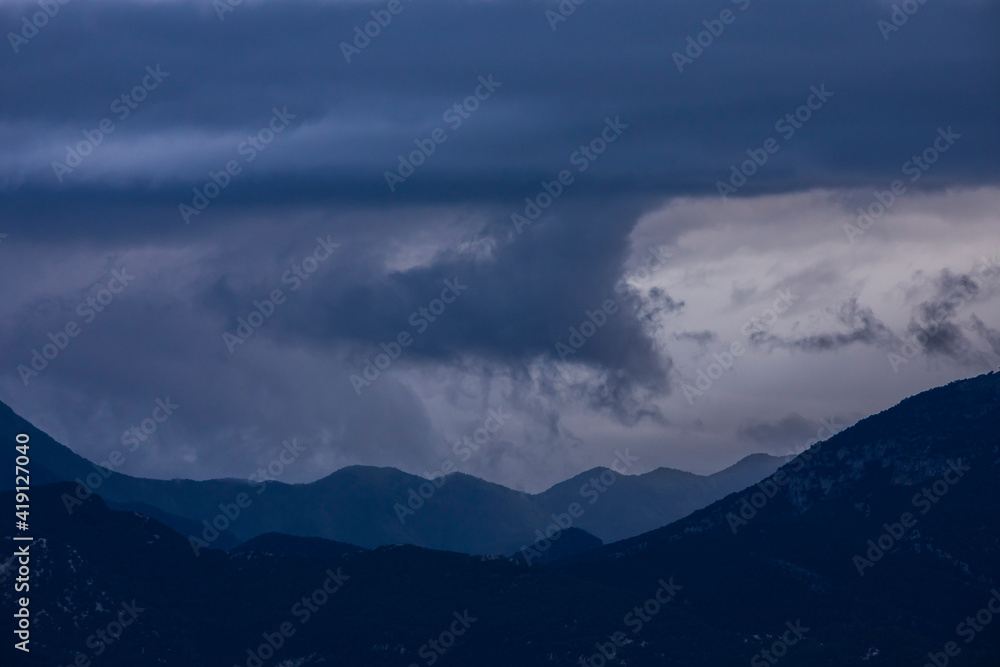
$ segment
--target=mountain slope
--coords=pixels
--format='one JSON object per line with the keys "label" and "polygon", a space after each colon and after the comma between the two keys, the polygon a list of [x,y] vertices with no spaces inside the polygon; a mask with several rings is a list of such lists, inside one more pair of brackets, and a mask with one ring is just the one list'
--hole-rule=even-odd
{"label": "mountain slope", "polygon": [[661,468],[639,475],[622,475],[609,468],[595,468],[556,485],[536,496],[537,502],[549,513],[564,513],[571,503],[580,503],[584,510],[575,525],[606,541],[620,540],[669,524],[749,484],[760,480],[772,473],[790,457],[773,457],[763,453],[746,457],[727,469],[709,476],[703,476],[667,468]]}
{"label": "mountain slope", "polygon": [[780,628],[788,620],[802,619],[816,635],[848,637],[858,658],[873,648],[895,656],[889,664],[917,664],[952,640],[962,646],[963,664],[995,664],[1000,654],[1000,623],[983,629],[967,647],[958,631],[963,620],[983,608],[1000,583],[1000,442],[1000,374],[992,373],[921,393],[818,444],[760,484],[734,494],[664,528],[562,560],[562,571],[594,582],[637,591],[666,564],[679,580],[689,583],[689,608],[728,631],[757,634]]}

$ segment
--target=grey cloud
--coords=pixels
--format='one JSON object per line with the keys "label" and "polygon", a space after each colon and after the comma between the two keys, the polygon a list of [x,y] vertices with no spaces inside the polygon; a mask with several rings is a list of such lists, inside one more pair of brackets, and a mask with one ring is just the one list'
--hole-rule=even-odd
{"label": "grey cloud", "polygon": [[752,343],[812,352],[828,352],[857,343],[868,345],[887,345],[895,341],[896,337],[886,325],[876,316],[871,308],[858,303],[858,299],[855,295],[843,303],[835,313],[835,319],[848,330],[846,331],[812,334],[796,337],[783,337],[757,330],[751,333],[750,338]]}
{"label": "grey cloud", "polygon": [[[972,274],[958,274],[946,269],[927,283],[933,291],[932,297],[917,304],[907,327],[908,339],[917,342],[924,353],[946,356],[966,364],[977,366],[988,362],[982,351],[978,350],[966,335],[960,320],[988,286],[980,276]],[[975,317],[971,328],[992,345],[991,330]]]}
{"label": "grey cloud", "polygon": [[972,314],[971,318],[973,329],[977,334],[987,341],[996,356],[1000,357],[1000,330],[995,329],[987,326],[976,316]]}
{"label": "grey cloud", "polygon": [[744,287],[735,284],[732,286],[731,301],[736,306],[743,306],[753,299],[757,292],[756,286],[752,285]]}
{"label": "grey cloud", "polygon": [[786,416],[774,422],[755,420],[747,420],[740,424],[737,430],[737,438],[765,447],[770,451],[776,451],[788,448],[800,447],[811,438],[815,438],[819,423],[808,419],[796,413],[791,413]]}
{"label": "grey cloud", "polygon": [[677,340],[689,340],[695,342],[698,346],[701,353],[705,352],[709,343],[718,339],[717,335],[714,331],[705,330],[701,331],[692,331],[674,332],[673,337]]}
{"label": "grey cloud", "polygon": [[[349,66],[337,47],[368,14],[360,4],[300,2],[245,4],[223,23],[196,3],[168,2],[145,5],[104,2],[70,7],[17,55],[7,51],[6,103],[0,122],[8,141],[3,212],[16,231],[37,236],[32,202],[46,198],[46,228],[79,235],[74,215],[110,206],[113,215],[93,215],[88,235],[120,230],[123,215],[152,235],[184,231],[168,221],[177,205],[235,154],[236,141],[262,126],[275,105],[299,115],[294,124],[212,206],[233,211],[264,204],[366,203],[378,206],[435,202],[516,203],[567,166],[570,154],[599,133],[605,116],[620,116],[630,127],[579,180],[590,194],[710,194],[744,153],[775,133],[774,122],[802,103],[811,85],[824,82],[835,92],[828,112],[801,129],[744,189],[747,194],[822,186],[881,185],[898,176],[899,165],[944,123],[969,137],[920,182],[922,186],[995,180],[998,138],[993,121],[1000,107],[995,78],[1000,47],[986,26],[997,24],[995,4],[954,3],[938,8],[938,20],[912,23],[887,46],[874,26],[883,9],[875,3],[755,4],[685,73],[678,74],[671,55],[708,15],[699,3],[590,4],[553,33],[544,19],[543,4],[512,2],[454,5],[442,2],[410,6]],[[170,76],[63,185],[55,182],[50,163],[109,111],[109,102],[130,88],[147,65],[161,63]],[[504,84],[396,193],[389,194],[382,173],[441,121],[443,110],[470,94],[479,75],[491,73]],[[11,4],[0,10],[6,23],[15,25],[26,5]],[[121,162],[130,143],[143,149],[142,161]],[[211,226],[239,216],[202,217]],[[833,67],[826,49],[835,47],[842,56]],[[488,44],[519,44],[517,49],[491,49]]]}

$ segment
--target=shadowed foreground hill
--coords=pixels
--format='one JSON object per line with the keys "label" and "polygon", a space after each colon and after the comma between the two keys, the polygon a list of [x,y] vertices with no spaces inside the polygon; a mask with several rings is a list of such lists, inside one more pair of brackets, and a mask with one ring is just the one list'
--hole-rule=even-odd
{"label": "shadowed foreground hill", "polygon": [[[33,573],[31,607],[34,615],[30,658],[26,661],[5,641],[0,651],[2,665],[70,665],[81,653],[95,665],[203,667],[225,665],[317,665],[405,667],[436,655],[438,665],[571,665],[621,625],[621,611],[643,602],[626,592],[572,579],[550,569],[528,566],[502,558],[465,555],[404,546],[364,550],[316,541],[303,548],[302,538],[289,538],[289,549],[276,544],[285,536],[264,536],[229,553],[208,549],[195,557],[186,540],[161,523],[139,514],[111,510],[95,495],[68,517],[58,497],[72,486],[61,484],[33,490],[32,518],[39,537],[31,547]],[[667,606],[656,622],[667,632],[682,632],[689,652],[697,653],[708,628],[696,619],[685,617],[678,603]],[[115,622],[124,606],[139,610],[136,620],[122,631],[120,640],[105,645],[96,634]],[[3,615],[9,619],[15,607],[12,586],[4,585],[0,594]],[[271,657],[267,637],[280,646],[274,658],[258,662],[247,653]],[[739,655],[738,641],[733,636],[724,642],[733,657]],[[1,539],[5,553],[14,553],[10,536]],[[13,494],[4,492],[0,502],[11,503]],[[285,623],[287,637],[277,637]]]}
{"label": "shadowed foreground hill", "polygon": [[[787,620],[802,619],[817,637],[839,637],[858,658],[874,647],[891,665],[925,664],[928,651],[937,652],[950,640],[961,646],[961,665],[1000,665],[1000,617],[977,633],[959,624],[985,607],[1000,585],[1000,375],[992,373],[927,391],[864,420],[796,458],[763,483],[733,495],[667,527],[563,560],[562,571],[588,580],[638,592],[666,565],[686,587],[688,609],[714,622],[721,630],[762,635],[779,631]],[[1000,598],[991,604],[1000,612]]]}

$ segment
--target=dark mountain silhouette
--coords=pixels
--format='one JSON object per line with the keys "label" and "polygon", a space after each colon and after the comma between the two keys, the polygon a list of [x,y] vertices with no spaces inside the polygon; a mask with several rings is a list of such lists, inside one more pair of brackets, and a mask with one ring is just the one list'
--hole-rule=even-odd
{"label": "dark mountain silhouette", "polygon": [[[407,667],[413,664],[464,665],[571,665],[621,625],[621,611],[636,604],[631,594],[573,579],[549,568],[526,566],[504,558],[433,551],[411,546],[392,546],[354,552],[312,543],[301,553],[290,554],[272,546],[239,548],[230,553],[208,548],[195,557],[186,540],[156,520],[135,513],[110,510],[99,496],[92,496],[70,516],[59,498],[73,487],[64,483],[33,489],[32,517],[39,537],[30,549],[34,571],[30,601],[35,614],[30,657],[27,663],[6,640],[0,648],[0,664],[71,665],[80,653],[94,665],[230,666],[315,665]],[[679,605],[659,615],[659,624],[684,633],[688,652],[696,652],[709,628],[695,619],[683,615]],[[136,620],[123,630],[112,628],[120,638],[105,644],[98,635],[118,620],[124,606],[137,612]],[[14,608],[14,593],[8,579],[0,591],[0,608],[8,619]],[[5,553],[13,553],[14,545],[5,529],[1,542]],[[738,640],[731,638],[719,643],[738,656]],[[13,493],[0,493],[0,502],[13,503]]]}
{"label": "dark mountain silhouette", "polygon": [[319,538],[290,536],[278,533],[268,533],[253,538],[228,550],[232,554],[258,554],[268,556],[292,556],[329,559],[335,560],[349,554],[359,553],[366,550],[356,546]]}
{"label": "dark mountain silhouette", "polygon": [[[756,454],[715,475],[704,476],[663,468],[641,475],[620,475],[605,468],[594,469],[536,495],[526,494],[461,473],[454,473],[437,483],[391,468],[350,466],[307,485],[227,479],[202,481],[140,479],[101,468],[63,446],[0,403],[0,437],[11,441],[19,431],[30,434],[36,483],[82,480],[112,507],[140,511],[205,544],[224,548],[269,532],[328,539],[370,548],[392,544],[407,544],[473,554],[508,554],[536,541],[536,532],[551,525],[553,513],[565,512],[571,502],[581,503],[586,509],[576,526],[606,541],[636,535],[674,521],[774,471],[786,459]],[[243,493],[252,501],[233,520],[217,519]],[[595,492],[592,477],[600,489],[601,475],[614,481],[605,491]],[[12,488],[12,479],[2,478],[0,489]]]}
{"label": "dark mountain silhouette", "polygon": [[[109,507],[116,510],[138,513],[156,519],[176,532],[183,535],[200,534],[205,526],[194,520],[174,515],[142,502],[120,502],[118,503],[108,503]],[[236,546],[241,543],[233,534],[226,530],[222,530],[214,541],[212,546],[222,549],[228,549]]]}
{"label": "dark mountain silhouette", "polygon": [[510,557],[517,559],[522,559],[527,564],[544,563],[550,563],[600,547],[603,543],[599,538],[579,528],[573,527],[561,529],[556,524],[552,530],[558,531],[552,535],[555,539],[548,538],[542,533],[539,541],[522,549]]}
{"label": "dark mountain silhouette", "polygon": [[687,607],[725,631],[760,634],[780,629],[787,620],[802,619],[816,636],[835,638],[850,654],[860,657],[875,649],[892,665],[924,664],[950,640],[961,649],[961,665],[1000,665],[1000,622],[985,628],[968,644],[970,624],[960,625],[987,605],[1000,583],[1000,430],[1000,373],[991,373],[921,393],[820,443],[781,468],[774,476],[659,530],[563,559],[560,569],[582,579],[640,593],[665,566],[688,586]]}
{"label": "dark mountain silhouette", "polygon": [[[185,539],[160,522],[137,513],[114,511],[95,495],[68,514],[61,499],[72,483],[32,489],[32,602],[34,613],[32,664],[71,664],[79,651],[94,659],[87,637],[114,621],[124,605],[143,608],[138,618],[100,658],[101,664],[308,666],[512,665],[769,665],[944,665],[994,667],[1000,662],[1000,618],[988,609],[1000,600],[1000,538],[996,510],[1000,502],[1000,374],[993,373],[924,392],[817,445],[768,478],[664,528],[545,564],[527,565],[523,559],[462,555],[403,545],[366,549],[270,534],[230,552],[206,548],[196,557]],[[14,610],[13,559],[6,559],[0,592],[4,616]],[[0,524],[6,553],[13,553],[12,522]],[[13,505],[13,493],[6,492],[0,502]],[[284,622],[293,634],[277,637]],[[306,618],[303,598],[315,606]],[[3,643],[4,665],[12,642]]]}

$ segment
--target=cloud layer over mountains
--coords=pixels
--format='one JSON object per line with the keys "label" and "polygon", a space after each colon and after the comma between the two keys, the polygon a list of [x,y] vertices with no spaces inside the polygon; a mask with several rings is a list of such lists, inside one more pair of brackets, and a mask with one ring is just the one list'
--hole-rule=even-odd
{"label": "cloud layer over mountains", "polygon": [[[891,2],[587,2],[552,24],[553,2],[404,2],[348,62],[343,50],[388,3],[244,2],[219,15],[211,4],[178,1],[66,3],[27,38],[37,3],[4,3],[0,19],[8,35],[0,113],[0,330],[0,399],[82,454],[100,460],[167,395],[181,406],[125,465],[124,472],[161,477],[247,476],[295,436],[309,451],[285,481],[312,480],[348,463],[391,465],[416,473],[432,470],[499,405],[514,415],[461,470],[531,491],[612,459],[615,447],[632,446],[645,470],[665,465],[708,473],[762,448],[778,455],[803,448],[796,440],[823,417],[852,421],[927,387],[994,368],[1000,361],[1000,275],[999,190],[1000,6],[984,2],[926,3],[885,39],[878,21],[892,19]],[[123,269],[135,278],[114,293],[111,271]],[[746,181],[724,200],[717,184],[741,182]]]}

